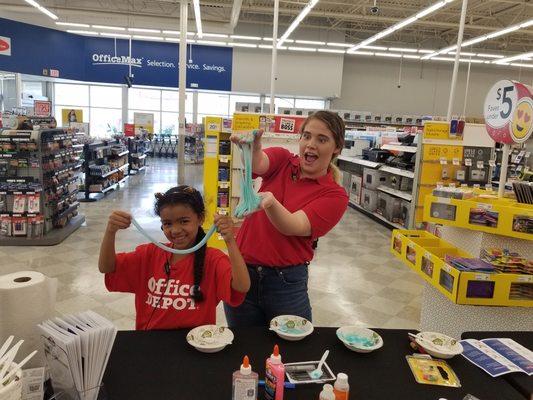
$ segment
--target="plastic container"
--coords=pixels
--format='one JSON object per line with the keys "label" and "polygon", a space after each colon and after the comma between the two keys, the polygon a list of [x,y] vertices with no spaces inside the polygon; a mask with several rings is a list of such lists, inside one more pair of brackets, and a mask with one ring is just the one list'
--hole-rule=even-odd
{"label": "plastic container", "polygon": [[281,356],[279,353],[278,345],[275,345],[273,352],[266,362],[265,385],[265,400],[282,400],[284,392],[284,384],[285,368],[282,362]]}
{"label": "plastic container", "polygon": [[319,396],[319,400],[335,400],[336,398],[333,390],[333,386],[329,384],[325,384]]}
{"label": "plastic container", "polygon": [[257,400],[258,384],[258,374],[252,371],[248,356],[244,356],[243,363],[240,368],[240,370],[234,372],[232,380],[232,400]]}
{"label": "plastic container", "polygon": [[348,400],[349,396],[349,389],[348,376],[344,373],[340,373],[337,375],[337,379],[334,384],[334,388],[335,400]]}

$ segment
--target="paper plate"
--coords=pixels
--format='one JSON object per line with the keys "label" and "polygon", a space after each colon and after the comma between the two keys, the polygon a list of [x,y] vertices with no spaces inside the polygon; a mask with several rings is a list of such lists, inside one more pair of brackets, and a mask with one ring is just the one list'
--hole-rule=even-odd
{"label": "paper plate", "polygon": [[370,329],[354,326],[347,326],[339,328],[336,332],[337,336],[347,348],[355,352],[366,353],[379,349],[383,346],[383,340],[379,334]]}
{"label": "paper plate", "polygon": [[191,330],[187,335],[187,342],[201,352],[212,353],[220,351],[230,344],[231,344],[234,338],[234,334],[229,328],[216,325],[202,325],[204,326],[197,327]]}
{"label": "paper plate", "polygon": [[458,341],[453,338],[443,334],[435,332],[421,332],[416,335],[415,339],[416,343],[432,356],[437,358],[448,359],[463,352],[463,346]]}
{"label": "paper plate", "polygon": [[297,341],[302,339],[309,335],[313,332],[314,328],[311,322],[304,318],[292,315],[281,315],[272,319],[270,323],[270,329],[278,334],[282,338],[291,341]]}

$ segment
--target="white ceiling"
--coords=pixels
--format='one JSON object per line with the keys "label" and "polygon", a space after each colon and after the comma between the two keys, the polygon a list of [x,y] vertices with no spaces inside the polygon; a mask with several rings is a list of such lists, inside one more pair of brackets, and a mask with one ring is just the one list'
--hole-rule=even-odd
{"label": "white ceiling", "polygon": [[[370,10],[375,0],[321,0],[291,37],[297,37],[304,30],[319,38],[344,36],[346,42],[357,43],[435,3],[437,0],[377,0],[378,14],[372,14]],[[179,30],[179,0],[37,0],[43,5],[58,15],[60,21],[145,28],[168,29]],[[258,30],[257,35],[266,35],[272,28],[273,0],[200,0],[204,32],[218,32],[229,33],[238,32],[246,25],[246,33],[251,35],[250,24]],[[443,48],[456,42],[462,0],[456,0],[435,13],[412,24],[376,43],[383,46]],[[469,0],[465,40],[492,32],[533,18],[533,0]],[[533,51],[533,26],[475,45],[475,50],[486,51],[497,51],[501,54],[515,54]],[[56,26],[52,20],[22,0],[0,0],[0,16],[61,29],[68,28]],[[280,0],[280,35],[307,3],[307,0]],[[238,22],[235,30],[230,23],[233,7],[241,5]],[[189,30],[195,30],[192,5],[189,10]]]}

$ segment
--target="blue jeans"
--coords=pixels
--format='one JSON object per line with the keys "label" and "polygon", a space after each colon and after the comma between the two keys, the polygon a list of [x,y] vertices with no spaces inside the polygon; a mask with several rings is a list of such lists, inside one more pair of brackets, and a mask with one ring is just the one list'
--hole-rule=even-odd
{"label": "blue jeans", "polygon": [[248,265],[251,282],[251,287],[243,303],[239,307],[234,307],[224,304],[225,313],[229,327],[268,326],[271,319],[279,315],[296,315],[312,321],[312,313],[308,293],[308,264],[300,265],[282,268],[277,268]]}

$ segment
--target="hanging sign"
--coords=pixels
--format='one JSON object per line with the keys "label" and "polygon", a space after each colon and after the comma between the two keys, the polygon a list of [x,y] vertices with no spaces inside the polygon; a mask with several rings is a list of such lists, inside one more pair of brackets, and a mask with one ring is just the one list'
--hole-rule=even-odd
{"label": "hanging sign", "polygon": [[34,103],[34,114],[35,116],[44,117],[49,117],[51,114],[51,109],[52,103],[49,101],[35,100]]}
{"label": "hanging sign", "polygon": [[526,141],[531,135],[533,131],[533,109],[532,90],[527,86],[518,82],[507,80],[501,80],[492,87],[486,97],[484,105],[484,110],[485,122],[488,134],[497,142],[506,144],[519,143]]}

